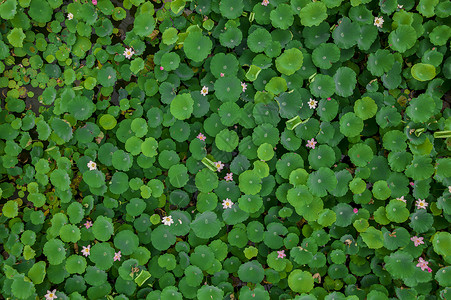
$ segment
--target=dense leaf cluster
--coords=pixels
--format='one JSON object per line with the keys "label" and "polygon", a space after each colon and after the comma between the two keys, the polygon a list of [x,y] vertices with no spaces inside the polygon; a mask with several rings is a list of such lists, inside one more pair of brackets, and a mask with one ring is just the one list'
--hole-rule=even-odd
{"label": "dense leaf cluster", "polygon": [[299,300],[322,299],[449,299],[451,295],[451,111],[449,106],[451,83],[451,2],[444,0],[242,0],[74,0],[4,0],[0,2],[0,86],[2,93],[0,116],[0,295],[10,299],[188,299]]}

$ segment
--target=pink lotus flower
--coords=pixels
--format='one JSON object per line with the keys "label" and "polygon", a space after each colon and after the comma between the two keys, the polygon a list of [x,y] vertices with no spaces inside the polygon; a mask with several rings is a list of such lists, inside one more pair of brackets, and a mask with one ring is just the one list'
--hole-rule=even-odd
{"label": "pink lotus flower", "polygon": [[423,239],[423,237],[421,237],[413,236],[411,239],[412,242],[413,240],[415,247],[416,247],[422,244],[424,244]]}
{"label": "pink lotus flower", "polygon": [[54,291],[47,290],[47,294],[45,294],[45,299],[48,300],[52,300],[58,298],[56,295],[56,289],[52,290]]}
{"label": "pink lotus flower", "polygon": [[224,77],[224,73],[220,73],[220,77]]}
{"label": "pink lotus flower", "polygon": [[227,209],[232,207],[234,203],[228,198],[227,197],[224,201],[223,199],[222,206],[223,204],[223,209]]}
{"label": "pink lotus flower", "polygon": [[217,169],[218,173],[219,172],[223,169],[224,165],[221,161],[217,161],[219,162],[215,162],[213,163]]}
{"label": "pink lotus flower", "polygon": [[306,147],[308,147],[314,149],[315,149],[315,146],[317,143],[314,139],[313,137],[312,139],[307,141]]}
{"label": "pink lotus flower", "polygon": [[168,226],[172,226],[170,225],[174,223],[174,222],[172,218],[173,217],[169,215],[169,216],[162,217],[162,221],[164,225]]}
{"label": "pink lotus flower", "polygon": [[208,93],[208,87],[204,86],[203,85],[203,89],[202,87],[200,94],[201,92],[201,95],[206,96]]}
{"label": "pink lotus flower", "polygon": [[245,82],[241,82],[242,90],[242,92],[245,92],[247,88],[247,84]]}
{"label": "pink lotus flower", "polygon": [[269,0],[263,0],[261,4],[264,6],[267,6],[269,4]]}
{"label": "pink lotus flower", "polygon": [[197,138],[202,141],[205,141],[206,140],[206,136],[204,134],[200,133],[199,133],[196,138]]}
{"label": "pink lotus flower", "polygon": [[404,196],[403,196],[399,198],[397,198],[395,199],[403,202],[406,203],[406,199],[405,201]]}
{"label": "pink lotus flower", "polygon": [[308,103],[310,109],[315,109],[317,106],[318,101],[314,100],[315,99],[310,98],[308,102]]}
{"label": "pink lotus flower", "polygon": [[416,266],[421,268],[424,272],[424,270],[429,268],[428,265],[429,262],[425,261],[421,256],[418,261],[418,264]]}
{"label": "pink lotus flower", "polygon": [[90,221],[86,221],[84,224],[84,225],[88,230],[91,226],[92,228],[93,223]]}
{"label": "pink lotus flower", "polygon": [[90,255],[90,251],[91,245],[86,246],[88,247],[83,246],[83,247],[82,251],[81,251],[84,256],[86,257]]}
{"label": "pink lotus flower", "polygon": [[92,4],[95,5],[97,5],[97,0],[92,0]]}
{"label": "pink lotus flower", "polygon": [[377,27],[382,28],[384,21],[382,16],[380,17],[375,17],[374,21],[374,25]]}
{"label": "pink lotus flower", "polygon": [[114,261],[120,261],[121,257],[121,251],[120,251],[116,253],[115,253],[114,257]]}
{"label": "pink lotus flower", "polygon": [[410,182],[410,184],[409,182],[410,186],[414,187],[414,182]]}
{"label": "pink lotus flower", "polygon": [[429,205],[428,204],[425,200],[419,199],[418,199],[415,204],[418,210],[419,209],[427,209],[425,208]]}
{"label": "pink lotus flower", "polygon": [[135,52],[134,51],[131,47],[129,48],[125,48],[123,55],[128,59],[132,59],[131,58]]}
{"label": "pink lotus flower", "polygon": [[227,175],[223,178],[227,181],[233,181],[233,173],[227,173]]}
{"label": "pink lotus flower", "polygon": [[97,168],[96,163],[92,161],[89,161],[87,164],[87,165],[90,170],[96,170]]}
{"label": "pink lotus flower", "polygon": [[354,208],[353,211],[354,213],[358,213],[358,209],[356,208]]}
{"label": "pink lotus flower", "polygon": [[281,251],[277,251],[278,255],[277,259],[278,258],[282,258],[286,257],[286,253],[285,255],[284,250],[279,250]]}
{"label": "pink lotus flower", "polygon": [[163,71],[164,69],[164,67],[162,66],[160,66],[160,70]]}
{"label": "pink lotus flower", "polygon": [[331,98],[329,97],[326,99],[329,101],[331,101]]}

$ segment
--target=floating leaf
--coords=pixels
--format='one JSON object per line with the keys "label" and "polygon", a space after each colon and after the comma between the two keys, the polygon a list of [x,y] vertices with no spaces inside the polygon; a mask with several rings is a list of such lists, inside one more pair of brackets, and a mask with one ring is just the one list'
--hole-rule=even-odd
{"label": "floating leaf", "polygon": [[303,56],[302,52],[298,49],[294,48],[292,48],[285,51],[276,59],[276,67],[279,72],[285,75],[291,75],[295,73],[296,71],[300,69],[303,63]]}
{"label": "floating leaf", "polygon": [[300,11],[299,15],[301,20],[301,24],[304,26],[308,26],[309,27],[313,26],[317,26],[323,21],[327,18],[327,9],[326,5],[322,2],[313,2],[304,6]]}
{"label": "floating leaf", "polygon": [[308,272],[300,270],[295,270],[290,273],[290,274],[288,278],[288,284],[291,290],[292,290],[297,293],[305,293],[309,292],[313,289],[314,285],[314,280],[311,274]]}
{"label": "floating leaf", "polygon": [[184,93],[185,94],[180,94],[175,97],[172,101],[170,107],[171,114],[176,118],[180,120],[182,120],[186,119],[190,117],[193,111],[193,108],[194,102],[190,94]]}
{"label": "floating leaf", "polygon": [[422,81],[428,81],[433,79],[436,75],[436,71],[434,66],[430,64],[418,63],[411,68],[411,73],[413,77],[417,80]]}
{"label": "floating leaf", "polygon": [[362,233],[361,234],[363,240],[367,245],[370,249],[377,249],[383,247],[384,243],[384,238],[382,232],[378,230],[371,226],[364,232]]}
{"label": "floating leaf", "polygon": [[196,62],[199,62],[205,59],[211,51],[212,47],[212,42],[208,37],[203,35],[201,31],[193,31],[187,36],[184,42],[183,47],[185,53],[188,58]]}

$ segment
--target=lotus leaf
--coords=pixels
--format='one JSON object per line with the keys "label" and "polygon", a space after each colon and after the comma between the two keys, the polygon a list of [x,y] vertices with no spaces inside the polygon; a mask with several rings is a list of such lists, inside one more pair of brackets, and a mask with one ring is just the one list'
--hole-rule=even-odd
{"label": "lotus leaf", "polygon": [[242,92],[242,88],[240,80],[234,76],[228,77],[221,77],[216,80],[214,84],[215,94],[218,99],[224,102],[236,102],[240,96]]}
{"label": "lotus leaf", "polygon": [[332,34],[335,43],[339,48],[346,49],[350,48],[356,44],[359,36],[360,27],[357,22],[352,22],[348,17],[344,17],[339,24],[335,29]]}
{"label": "lotus leaf", "polygon": [[224,129],[218,133],[215,138],[215,143],[219,150],[221,150],[227,152],[232,152],[238,145],[239,139],[237,133],[234,131],[229,131],[228,129]]}
{"label": "lotus leaf", "polygon": [[422,81],[427,81],[431,80],[435,77],[436,73],[435,67],[434,66],[430,64],[419,63],[414,65],[411,69],[412,76],[417,80]]}
{"label": "lotus leaf", "polygon": [[314,284],[314,280],[311,274],[308,272],[297,269],[293,271],[289,274],[288,280],[288,284],[291,290],[298,293],[310,292],[313,288]]}
{"label": "lotus leaf", "polygon": [[203,60],[207,57],[210,52],[213,45],[211,41],[208,37],[203,35],[200,31],[194,31],[189,33],[184,41],[183,46],[184,51],[187,57],[195,62],[199,62]]}
{"label": "lotus leaf", "polygon": [[97,240],[104,241],[108,241],[113,234],[113,226],[110,218],[103,216],[99,216],[93,223],[92,231]]}
{"label": "lotus leaf", "polygon": [[137,35],[142,36],[148,36],[154,30],[155,26],[155,21],[152,15],[146,13],[142,13],[135,17],[134,22],[134,31]]}
{"label": "lotus leaf", "polygon": [[20,299],[26,299],[32,296],[35,291],[35,287],[33,283],[27,278],[23,275],[19,274],[15,274],[17,275],[12,276],[11,290],[14,294],[14,295]]}
{"label": "lotus leaf", "polygon": [[63,262],[66,257],[66,249],[64,248],[64,244],[61,240],[57,239],[50,239],[45,243],[43,248],[43,252],[46,256],[48,260],[51,265],[58,265],[62,262]]}
{"label": "lotus leaf", "polygon": [[363,240],[370,249],[378,249],[384,246],[384,238],[382,232],[371,226],[364,232],[362,233],[361,234]]}
{"label": "lotus leaf", "polygon": [[340,118],[340,132],[346,136],[348,137],[352,137],[358,135],[363,129],[364,123],[363,125],[363,120],[354,113],[352,112],[348,112]]}
{"label": "lotus leaf", "polygon": [[22,29],[23,28],[15,28],[11,30],[7,37],[10,44],[14,47],[23,47],[23,40],[25,39],[25,35]]}
{"label": "lotus leaf", "polygon": [[409,49],[412,48],[416,40],[417,35],[415,30],[412,26],[406,25],[399,25],[398,28],[390,33],[388,38],[392,49],[401,53],[403,53]]}
{"label": "lotus leaf", "polygon": [[312,60],[314,64],[318,67],[322,69],[328,69],[332,67],[333,63],[335,63],[339,60],[340,56],[340,50],[335,44],[331,43],[325,43],[320,45],[316,48],[313,51],[312,56]]}
{"label": "lotus leaf", "polygon": [[286,50],[276,59],[276,67],[279,72],[283,74],[288,76],[293,74],[302,67],[303,61],[303,55],[302,53],[299,49],[293,48]]}
{"label": "lotus leaf", "polygon": [[415,299],[444,298],[451,292],[449,279],[451,192],[451,129],[449,101],[451,62],[449,49],[451,2],[435,0],[352,0],[348,2],[340,0],[228,0],[120,1],[4,0],[0,2],[1,31],[0,44],[0,86],[4,100],[0,109],[0,242],[2,246],[0,294],[5,299],[220,299]]}
{"label": "lotus leaf", "polygon": [[238,272],[239,277],[242,281],[247,282],[255,283],[259,283],[263,280],[264,276],[264,270],[261,265],[261,264],[256,261],[250,261],[248,262],[243,264],[239,267]]}
{"label": "lotus leaf", "polygon": [[327,9],[326,5],[322,2],[314,2],[306,5],[300,10],[299,15],[301,19],[301,23],[303,26],[307,26],[309,27],[314,26],[318,26],[321,22],[327,18]]}
{"label": "lotus leaf", "polygon": [[407,278],[410,276],[412,276],[415,271],[415,267],[413,261],[412,263],[413,258],[410,254],[404,251],[399,250],[391,254],[391,255],[384,258],[385,263],[385,267],[391,275],[395,278]]}
{"label": "lotus leaf", "polygon": [[438,232],[438,233],[434,235],[432,242],[433,248],[436,253],[444,256],[445,258],[450,256],[451,254],[450,248],[451,240],[451,234],[448,232]]}
{"label": "lotus leaf", "polygon": [[220,228],[220,222],[217,218],[216,214],[212,212],[204,212],[204,213],[197,215],[195,219],[191,224],[191,228],[198,237],[203,239],[213,237],[219,232]]}
{"label": "lotus leaf", "polygon": [[[98,243],[91,247],[89,258],[95,265],[98,269],[106,271],[107,270],[113,265],[114,251],[114,250],[110,245],[109,243]],[[102,272],[98,272],[96,273],[100,273]]]}

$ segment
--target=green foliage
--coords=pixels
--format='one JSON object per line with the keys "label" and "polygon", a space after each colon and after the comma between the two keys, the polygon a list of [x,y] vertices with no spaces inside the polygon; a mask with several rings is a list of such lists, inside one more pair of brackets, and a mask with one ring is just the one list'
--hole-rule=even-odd
{"label": "green foliage", "polygon": [[0,238],[3,254],[0,260],[0,295],[6,299],[247,299],[445,299],[450,292],[451,236],[448,229],[451,218],[451,111],[449,105],[451,78],[449,1],[365,0],[274,0],[120,1],[0,0],[0,87],[3,95],[0,111]]}

